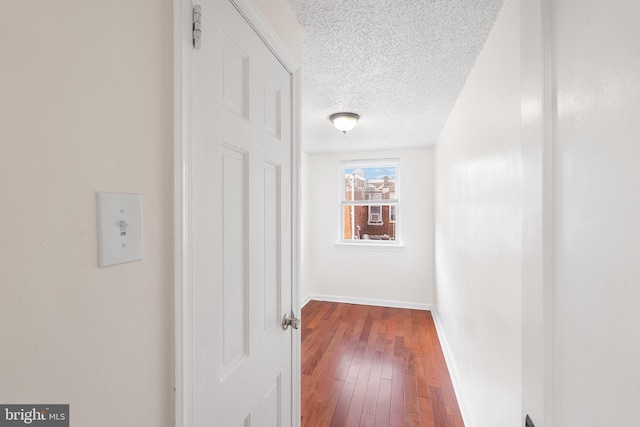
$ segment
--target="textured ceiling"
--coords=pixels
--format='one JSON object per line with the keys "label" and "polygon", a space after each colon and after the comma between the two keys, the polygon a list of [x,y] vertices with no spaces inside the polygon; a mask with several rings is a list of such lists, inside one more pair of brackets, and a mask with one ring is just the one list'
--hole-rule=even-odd
{"label": "textured ceiling", "polygon": [[[302,129],[303,149],[310,153],[425,147],[433,146],[503,4],[503,0],[287,0],[304,29],[302,76]],[[355,129],[344,135],[334,128],[327,117],[338,111],[355,112],[362,117]]]}

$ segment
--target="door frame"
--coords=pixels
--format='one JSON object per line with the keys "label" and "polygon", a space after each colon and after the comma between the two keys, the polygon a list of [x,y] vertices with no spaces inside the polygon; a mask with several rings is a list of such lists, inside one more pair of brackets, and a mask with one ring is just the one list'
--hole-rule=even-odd
{"label": "door frame", "polygon": [[557,105],[557,94],[555,77],[554,32],[552,0],[526,0],[521,3],[521,105],[522,230],[522,421],[529,414],[537,427],[554,427],[555,373],[554,369],[555,311],[555,176],[554,171],[555,159]]}
{"label": "door frame", "polygon": [[[173,0],[174,111],[174,311],[175,427],[193,427],[193,381],[192,350],[193,346],[192,323],[192,210],[192,183],[191,170],[192,141],[191,126],[193,115],[192,109],[193,69],[191,60],[192,44],[192,9],[197,0]],[[227,0],[236,8],[285,68],[291,76],[292,134],[292,308],[296,313],[300,313],[300,256],[301,252],[300,213],[300,170],[301,160],[300,137],[300,64],[294,59],[267,20],[251,0]],[[291,414],[293,427],[299,427],[301,412],[301,348],[300,331],[292,330],[292,403]],[[203,22],[203,31],[207,30],[207,23]]]}

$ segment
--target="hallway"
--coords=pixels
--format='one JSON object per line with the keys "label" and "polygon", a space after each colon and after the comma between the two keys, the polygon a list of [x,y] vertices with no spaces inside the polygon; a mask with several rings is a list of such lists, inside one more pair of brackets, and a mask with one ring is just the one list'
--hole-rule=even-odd
{"label": "hallway", "polygon": [[314,301],[310,301],[302,311],[302,427],[350,426],[387,427],[460,427],[464,426],[435,327],[431,312],[425,311]]}

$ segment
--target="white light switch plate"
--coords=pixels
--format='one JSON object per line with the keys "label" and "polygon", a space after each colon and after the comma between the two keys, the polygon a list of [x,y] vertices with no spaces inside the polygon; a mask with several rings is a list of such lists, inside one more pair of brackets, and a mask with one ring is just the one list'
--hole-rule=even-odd
{"label": "white light switch plate", "polygon": [[99,266],[103,267],[142,259],[142,230],[141,195],[137,194],[117,193],[97,192],[98,247]]}

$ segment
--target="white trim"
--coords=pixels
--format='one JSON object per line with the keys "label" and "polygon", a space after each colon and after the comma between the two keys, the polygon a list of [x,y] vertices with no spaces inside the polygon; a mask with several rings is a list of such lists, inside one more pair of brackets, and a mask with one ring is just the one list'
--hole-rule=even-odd
{"label": "white trim", "polygon": [[552,0],[542,0],[542,20],[541,25],[544,73],[543,78],[543,97],[542,101],[543,117],[543,193],[543,252],[544,296],[545,378],[545,427],[554,427],[554,354],[555,310],[555,268],[554,264],[555,240],[555,203],[554,152],[557,109],[557,93],[553,60],[554,54],[552,35],[554,35],[552,21]]}
{"label": "white trim", "polygon": [[190,1],[182,0],[173,0],[174,54],[174,283],[174,321],[175,371],[174,376],[175,386],[175,427],[191,427],[193,423],[192,396],[192,364],[191,273],[191,250],[192,240],[190,211],[191,199],[191,182],[190,171],[192,100],[191,94],[192,80],[192,67],[190,55],[185,55],[192,49],[192,5]]}
{"label": "white trim", "polygon": [[557,97],[554,72],[554,61],[552,0],[532,0],[521,4],[521,33],[522,131],[521,139],[522,153],[522,227],[523,231],[522,254],[522,420],[529,413],[538,427],[553,427],[554,375],[554,241],[554,149],[557,111],[556,104]]}
{"label": "white trim", "polygon": [[[292,140],[293,150],[292,157],[293,161],[292,168],[292,252],[292,310],[299,315],[302,309],[301,300],[301,282],[302,250],[301,246],[302,240],[301,218],[302,202],[301,174],[302,154],[301,146],[300,93],[300,73],[298,69],[292,73]],[[302,411],[301,406],[302,357],[301,342],[301,331],[297,330],[292,336],[292,427],[300,427]]]}
{"label": "white trim", "polygon": [[439,317],[437,310],[432,310],[432,314],[437,332],[450,376],[451,380],[465,427],[478,427],[464,394],[457,365],[451,349],[448,343],[444,329]]}
{"label": "white trim", "polygon": [[405,247],[401,242],[393,241],[386,241],[387,243],[376,243],[385,241],[375,240],[359,239],[361,240],[354,240],[352,244],[351,241],[339,241],[335,243],[336,248],[342,249],[365,250],[399,252],[403,251]]}
{"label": "white trim", "polygon": [[347,165],[352,166],[356,168],[361,168],[381,166],[389,166],[389,164],[400,164],[400,157],[383,157],[379,158],[375,157],[375,156],[375,152],[371,152],[374,157],[361,159],[350,159],[340,160],[340,167],[343,173]]}
{"label": "white trim", "polygon": [[317,301],[334,302],[351,304],[375,306],[421,310],[428,311],[432,310],[432,304],[402,301],[392,300],[383,300],[364,298],[315,294],[311,294],[305,297],[303,305],[306,305],[309,301],[313,300]]}
{"label": "white trim", "polygon": [[301,66],[294,58],[268,21],[256,6],[252,0],[229,0],[236,8],[264,42],[274,54],[283,64],[291,74]]}
{"label": "white trim", "polygon": [[377,206],[398,205],[399,203],[398,199],[377,199],[379,200],[371,199],[366,199],[364,200],[355,200],[357,201],[345,200],[341,202],[346,206]]}

